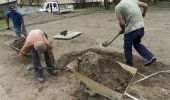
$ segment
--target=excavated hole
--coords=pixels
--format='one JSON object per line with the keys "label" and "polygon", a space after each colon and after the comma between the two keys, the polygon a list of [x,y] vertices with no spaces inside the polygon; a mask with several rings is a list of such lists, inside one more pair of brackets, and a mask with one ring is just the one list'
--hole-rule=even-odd
{"label": "excavated hole", "polygon": [[[115,61],[118,61],[124,63],[124,58],[123,53],[114,52],[93,48],[91,48],[86,50],[80,51],[75,51],[70,53],[64,54],[61,58],[57,60],[57,64],[61,66],[67,66],[68,64],[76,59],[82,59],[76,68],[77,71],[102,84],[120,93],[123,93],[133,75],[129,73],[121,68]],[[132,86],[128,88],[127,92],[138,98],[145,98],[154,99],[158,98],[162,99],[165,98],[169,98],[169,95],[164,95],[154,96],[163,92],[159,91],[155,92],[157,87],[170,90],[169,83],[170,82],[169,78],[169,74],[162,74],[160,75],[152,78]],[[138,71],[139,72],[145,75],[148,75],[157,71],[169,69],[169,66],[162,63],[158,61],[150,66],[149,67],[145,67],[142,65],[146,62],[140,57],[136,56],[134,56],[134,64]],[[110,100],[100,95],[96,95],[93,97],[89,96],[84,90],[87,88],[84,85],[80,84],[80,87],[74,92],[73,96],[75,96],[76,100]],[[135,75],[134,79],[131,81],[133,82],[141,78],[143,78],[139,75]],[[126,95],[124,98],[127,99]],[[162,82],[163,83],[165,84],[163,86]],[[151,88],[146,88],[149,87]]]}

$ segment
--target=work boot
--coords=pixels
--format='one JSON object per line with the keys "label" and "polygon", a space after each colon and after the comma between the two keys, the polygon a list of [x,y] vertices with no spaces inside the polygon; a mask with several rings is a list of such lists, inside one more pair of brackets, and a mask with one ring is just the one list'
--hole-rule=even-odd
{"label": "work boot", "polygon": [[52,66],[51,66],[47,68],[47,72],[52,75],[57,75],[57,71],[56,67]]}
{"label": "work boot", "polygon": [[44,82],[43,73],[42,69],[36,69],[36,73],[35,71],[36,75],[36,77],[37,81],[42,82]]}
{"label": "work boot", "polygon": [[144,66],[148,66],[152,64],[152,63],[156,61],[157,58],[155,57],[153,57],[145,63]]}

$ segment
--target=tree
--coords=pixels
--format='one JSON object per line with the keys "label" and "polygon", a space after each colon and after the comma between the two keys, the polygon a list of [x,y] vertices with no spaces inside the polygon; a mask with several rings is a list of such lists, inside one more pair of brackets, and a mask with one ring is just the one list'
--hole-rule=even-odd
{"label": "tree", "polygon": [[18,0],[19,4],[24,5],[40,5],[47,0]]}
{"label": "tree", "polygon": [[109,4],[108,0],[104,0],[104,5],[105,9],[109,9]]}

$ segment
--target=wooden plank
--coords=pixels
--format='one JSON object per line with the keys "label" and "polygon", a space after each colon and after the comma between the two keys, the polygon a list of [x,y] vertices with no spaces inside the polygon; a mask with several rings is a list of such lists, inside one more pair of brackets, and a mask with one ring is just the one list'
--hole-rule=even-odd
{"label": "wooden plank", "polygon": [[74,73],[78,79],[79,79],[90,89],[95,92],[108,98],[114,100],[119,100],[122,96],[124,94],[117,93],[119,92],[114,91],[111,89],[101,84],[100,84],[93,80],[77,72],[74,72]]}
{"label": "wooden plank", "polygon": [[121,65],[121,67],[132,74],[136,74],[137,70],[136,68],[129,66],[120,62],[116,61],[117,63]]}
{"label": "wooden plank", "polygon": [[74,61],[67,65],[67,66],[79,80],[83,82],[88,88],[97,93],[113,100],[118,100],[124,95],[122,94],[121,94],[103,85],[99,83],[98,83],[95,81],[91,79],[86,76],[85,76],[78,72],[74,69],[75,67],[76,65],[77,67],[78,61],[79,60],[74,60]]}
{"label": "wooden plank", "polygon": [[58,34],[52,38],[56,39],[59,39],[68,40],[78,36],[83,32],[78,32],[68,31],[66,36],[59,34]]}
{"label": "wooden plank", "polygon": [[13,46],[6,42],[5,43],[6,45],[10,47],[17,52],[18,52],[20,51],[21,50]]}

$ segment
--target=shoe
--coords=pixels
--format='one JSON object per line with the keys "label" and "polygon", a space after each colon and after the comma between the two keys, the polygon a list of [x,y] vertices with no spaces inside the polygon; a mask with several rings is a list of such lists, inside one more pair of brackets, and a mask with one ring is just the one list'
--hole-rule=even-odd
{"label": "shoe", "polygon": [[57,75],[57,70],[55,69],[49,69],[47,70],[49,74],[53,75]]}
{"label": "shoe", "polygon": [[152,64],[152,63],[156,61],[156,59],[158,58],[154,57],[152,58],[144,64],[144,66],[148,66]]}
{"label": "shoe", "polygon": [[43,73],[43,71],[42,70],[38,70],[36,73],[36,77],[37,81],[42,82],[44,82]]}
{"label": "shoe", "polygon": [[27,70],[30,71],[34,68],[33,67],[31,64],[28,64],[26,67]]}
{"label": "shoe", "polygon": [[56,70],[57,66],[58,65],[54,65],[54,64],[50,66],[47,66],[47,72],[52,75],[57,75],[57,68]]}

